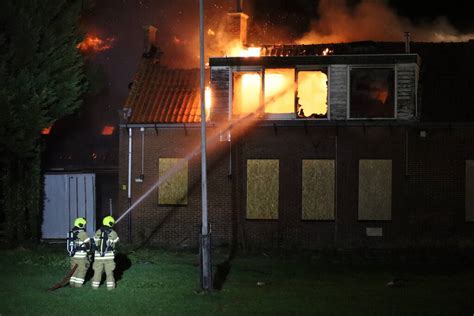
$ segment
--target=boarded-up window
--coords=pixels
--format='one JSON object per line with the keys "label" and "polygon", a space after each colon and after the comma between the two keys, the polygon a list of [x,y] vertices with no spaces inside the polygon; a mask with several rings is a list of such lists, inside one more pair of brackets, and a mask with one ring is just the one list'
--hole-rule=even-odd
{"label": "boarded-up window", "polygon": [[279,179],[279,160],[274,160],[255,159],[251,160],[247,160],[247,219],[278,219]]}
{"label": "boarded-up window", "polygon": [[298,71],[297,78],[297,96],[296,113],[298,118],[327,118],[328,102],[328,78],[326,70],[312,71],[308,71]]}
{"label": "boarded-up window", "polygon": [[302,219],[309,220],[334,220],[334,198],[335,176],[335,167],[334,160],[302,160]]}
{"label": "boarded-up window", "polygon": [[395,90],[394,86],[395,78],[395,72],[393,68],[353,68],[350,73],[350,118],[393,118],[395,115]]}
{"label": "boarded-up window", "polygon": [[359,191],[358,214],[359,220],[391,220],[391,207],[392,185],[392,160],[359,160]]}
{"label": "boarded-up window", "polygon": [[159,200],[159,204],[164,205],[187,205],[188,183],[188,162],[178,158],[159,158],[159,179],[163,179],[164,181],[159,187],[158,192]]}
{"label": "boarded-up window", "polygon": [[474,160],[466,160],[465,167],[465,206],[466,216],[465,214],[466,221],[474,221]]}

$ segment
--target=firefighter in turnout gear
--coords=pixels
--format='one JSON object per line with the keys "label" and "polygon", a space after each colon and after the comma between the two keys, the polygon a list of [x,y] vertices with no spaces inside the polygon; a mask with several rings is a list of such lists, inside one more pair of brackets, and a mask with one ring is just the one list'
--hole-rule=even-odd
{"label": "firefighter in turnout gear", "polygon": [[82,287],[83,283],[84,283],[86,274],[90,266],[90,262],[88,258],[88,253],[90,249],[91,241],[87,234],[85,230],[86,223],[87,223],[85,218],[77,218],[74,222],[74,226],[68,235],[67,242],[67,248],[69,255],[71,258],[71,271],[77,264],[77,267],[73,274],[70,278],[69,283],[71,287]]}
{"label": "firefighter in turnout gear", "polygon": [[115,287],[114,270],[116,265],[114,260],[115,254],[115,246],[119,240],[118,234],[112,228],[115,223],[113,216],[108,216],[103,219],[103,225],[96,233],[94,237],[95,245],[95,251],[93,267],[94,273],[92,281],[92,289],[98,289],[101,281],[104,270],[106,275],[106,284],[108,290],[113,290]]}

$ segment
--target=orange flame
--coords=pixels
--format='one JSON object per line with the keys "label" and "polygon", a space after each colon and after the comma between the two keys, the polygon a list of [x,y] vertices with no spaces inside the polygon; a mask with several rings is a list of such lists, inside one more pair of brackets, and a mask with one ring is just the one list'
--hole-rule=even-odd
{"label": "orange flame", "polygon": [[205,102],[206,116],[206,120],[208,120],[209,119],[210,111],[212,104],[212,92],[210,87],[209,86],[205,88]]}
{"label": "orange flame", "polygon": [[86,53],[87,52],[101,52],[109,49],[112,48],[112,43],[113,43],[115,39],[114,38],[110,38],[102,39],[97,36],[89,34],[84,38],[83,42],[78,43],[76,47],[82,52]]}
{"label": "orange flame", "polygon": [[44,128],[41,130],[41,134],[44,135],[49,135],[51,130],[52,126],[50,126],[48,127]]}
{"label": "orange flame", "polygon": [[324,49],[322,54],[325,56],[326,56],[333,53],[333,50],[329,49],[330,48],[326,48]]}
{"label": "orange flame", "polygon": [[231,45],[228,51],[229,52],[229,56],[238,57],[257,57],[261,56],[261,48],[259,47],[245,47],[239,43],[233,45]]}
{"label": "orange flame", "polygon": [[208,35],[211,36],[215,36],[216,34],[216,32],[210,28],[209,28],[207,32]]}

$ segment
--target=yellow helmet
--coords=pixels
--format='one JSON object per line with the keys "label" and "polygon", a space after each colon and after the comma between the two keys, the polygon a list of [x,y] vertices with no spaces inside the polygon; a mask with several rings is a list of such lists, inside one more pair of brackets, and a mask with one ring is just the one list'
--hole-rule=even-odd
{"label": "yellow helmet", "polygon": [[85,218],[81,217],[80,218],[76,218],[74,222],[74,226],[80,228],[84,228],[87,222]]}
{"label": "yellow helmet", "polygon": [[103,220],[103,222],[102,222],[104,226],[113,227],[115,223],[115,219],[111,216],[106,216]]}

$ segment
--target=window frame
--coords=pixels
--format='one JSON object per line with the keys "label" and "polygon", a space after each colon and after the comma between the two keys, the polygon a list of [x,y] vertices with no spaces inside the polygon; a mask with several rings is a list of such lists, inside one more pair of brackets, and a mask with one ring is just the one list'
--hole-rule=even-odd
{"label": "window frame", "polygon": [[[359,121],[364,120],[385,120],[387,121],[392,120],[397,120],[398,118],[398,68],[396,64],[381,64],[379,65],[348,65],[347,70],[346,79],[347,77],[347,108],[346,119],[349,120]],[[394,72],[394,117],[375,117],[355,118],[351,117],[350,113],[351,105],[351,69],[379,69],[381,68],[392,69]]]}
{"label": "window frame", "polygon": [[[330,73],[331,69],[330,65],[312,65],[308,66],[304,65],[297,65],[290,67],[287,66],[283,67],[248,66],[238,66],[230,67],[229,76],[229,92],[228,109],[229,113],[228,118],[230,120],[239,119],[233,114],[234,100],[234,77],[236,73],[256,72],[260,73],[261,77],[260,109],[258,112],[256,119],[260,120],[277,121],[329,121],[331,118],[331,77]],[[313,118],[309,117],[305,118],[298,118],[296,111],[296,96],[298,89],[298,71],[327,71],[327,118]],[[292,113],[285,113],[279,114],[265,113],[265,109],[261,107],[265,100],[265,75],[267,69],[293,69],[293,77],[296,88],[293,92],[294,99],[293,106],[294,109]]]}

